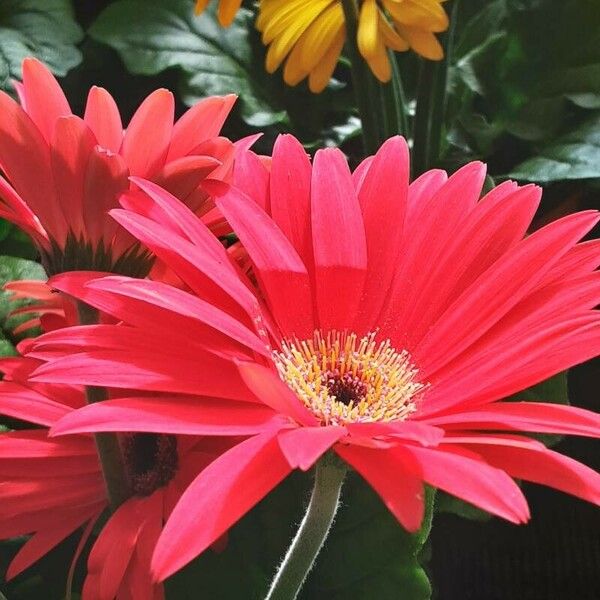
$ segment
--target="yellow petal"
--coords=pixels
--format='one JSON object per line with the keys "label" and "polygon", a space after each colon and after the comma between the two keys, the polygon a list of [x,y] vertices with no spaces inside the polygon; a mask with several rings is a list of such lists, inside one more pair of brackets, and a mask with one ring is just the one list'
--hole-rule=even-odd
{"label": "yellow petal", "polygon": [[380,11],[379,18],[380,33],[386,46],[396,51],[406,51],[410,47],[407,41],[402,38],[393,28],[388,22],[385,16]]}
{"label": "yellow petal", "polygon": [[443,57],[443,49],[433,33],[401,26],[402,25],[395,24],[401,36],[406,39],[414,51],[424,57],[430,60],[441,60]]}
{"label": "yellow petal", "polygon": [[449,24],[448,18],[444,10],[438,0],[405,0],[400,3],[390,0],[384,0],[384,4],[389,13],[395,21],[403,25],[432,32],[440,32],[446,30]]}
{"label": "yellow petal", "polygon": [[379,10],[375,0],[364,0],[360,12],[357,36],[357,42],[359,50],[362,56],[367,59],[377,53],[379,42],[378,38],[379,34],[378,22]]}
{"label": "yellow petal", "polygon": [[312,92],[317,93],[321,92],[327,85],[337,64],[345,39],[345,26],[338,34],[336,38],[321,61],[314,70],[310,73],[309,80],[309,87]]}
{"label": "yellow petal", "polygon": [[339,34],[340,30],[344,28],[344,19],[343,10],[340,4],[337,3],[332,5],[315,20],[307,30],[303,36],[303,42],[300,57],[303,68],[308,72],[312,70],[327,52]]}
{"label": "yellow petal", "polygon": [[231,25],[241,5],[242,0],[220,0],[217,13],[218,21],[223,27],[227,27]]}
{"label": "yellow petal", "polygon": [[198,0],[196,1],[195,10],[195,14],[198,15],[203,12],[206,8],[210,0]]}

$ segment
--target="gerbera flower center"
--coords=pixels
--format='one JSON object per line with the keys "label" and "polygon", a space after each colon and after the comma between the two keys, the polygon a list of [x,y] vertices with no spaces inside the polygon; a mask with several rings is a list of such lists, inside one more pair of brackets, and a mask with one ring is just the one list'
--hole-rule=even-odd
{"label": "gerbera flower center", "polygon": [[281,379],[291,388],[302,401],[324,424],[333,425],[355,422],[391,421],[403,419],[416,410],[415,399],[427,385],[417,380],[418,371],[411,362],[407,350],[398,351],[391,345],[390,340],[376,341],[374,332],[359,338],[355,333],[332,331],[323,334],[317,330],[312,339],[304,340],[295,339],[284,341],[280,350],[274,352],[274,360]]}
{"label": "gerbera flower center", "polygon": [[126,436],[123,442],[123,451],[128,475],[132,492],[138,496],[148,496],[158,489],[168,484],[174,476],[178,467],[177,441],[175,436],[149,433],[136,433]]}

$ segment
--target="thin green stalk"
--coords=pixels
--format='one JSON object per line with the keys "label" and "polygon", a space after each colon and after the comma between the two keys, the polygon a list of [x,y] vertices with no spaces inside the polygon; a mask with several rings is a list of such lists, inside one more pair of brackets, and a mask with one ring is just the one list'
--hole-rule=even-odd
{"label": "thin green stalk", "polygon": [[437,62],[422,59],[417,88],[416,109],[413,136],[413,176],[417,176],[436,165],[440,158],[442,137],[447,103],[447,90],[448,68],[451,61],[452,48],[459,0],[453,0],[449,29],[441,38],[441,42],[444,49],[444,60]]}
{"label": "thin green stalk", "polygon": [[413,134],[413,147],[412,158],[413,178],[427,170],[431,165],[432,150],[431,145],[432,141],[431,128],[432,107],[435,100],[436,88],[435,84],[436,80],[437,63],[425,59],[421,59],[417,88],[416,107]]}
{"label": "thin green stalk", "polygon": [[[96,433],[94,437],[98,454],[101,464],[109,505],[113,511],[131,496],[120,444],[116,433]],[[98,310],[80,301],[77,304],[80,324],[85,325],[97,324],[99,315]],[[88,404],[108,400],[107,390],[103,387],[93,386],[86,386],[86,399]]]}
{"label": "thin green stalk", "polygon": [[324,455],[317,464],[315,471],[315,481],[307,511],[279,569],[271,585],[265,600],[294,600],[297,596],[320,551],[328,534],[339,504],[340,495],[347,468],[336,456]]}
{"label": "thin green stalk", "polygon": [[357,45],[358,15],[358,8],[355,0],[341,0],[344,12],[347,38],[347,45],[352,67],[352,75],[354,91],[361,120],[364,149],[367,154],[375,153],[381,141],[380,137],[379,108],[381,104],[379,96],[378,83],[372,75],[368,66],[360,54]]}

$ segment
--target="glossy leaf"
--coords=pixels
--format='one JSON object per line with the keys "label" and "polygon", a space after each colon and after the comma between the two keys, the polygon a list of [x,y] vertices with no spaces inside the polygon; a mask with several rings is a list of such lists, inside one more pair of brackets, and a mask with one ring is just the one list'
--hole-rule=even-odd
{"label": "glossy leaf", "polygon": [[75,19],[71,0],[3,0],[0,4],[0,88],[11,89],[10,79],[20,79],[22,59],[32,55],[43,61],[56,75],[63,76],[72,68],[81,62],[81,54],[76,45],[83,37],[83,31]]}

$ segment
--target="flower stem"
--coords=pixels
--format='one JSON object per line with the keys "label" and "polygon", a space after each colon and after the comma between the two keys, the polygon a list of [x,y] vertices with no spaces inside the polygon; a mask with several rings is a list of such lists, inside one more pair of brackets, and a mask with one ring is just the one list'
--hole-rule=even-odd
{"label": "flower stem", "polygon": [[[110,507],[114,511],[126,500],[131,496],[119,440],[116,433],[98,433],[94,434],[97,451],[100,459],[108,500]],[[99,315],[97,310],[83,302],[78,301],[77,305],[80,324],[85,325],[97,324]],[[95,386],[86,386],[85,390],[87,403],[91,404],[109,399],[106,388]]]}
{"label": "flower stem", "polygon": [[324,455],[316,465],[314,486],[306,513],[279,569],[273,580],[265,600],[294,600],[297,596],[320,551],[328,534],[338,507],[341,490],[347,467],[334,455]]}
{"label": "flower stem", "polygon": [[357,43],[358,19],[358,9],[356,0],[342,0],[347,37],[347,46],[351,61],[353,85],[362,127],[363,146],[366,154],[372,154],[376,152],[380,142],[380,125],[378,121],[381,102],[378,83],[371,73],[366,63],[360,54]]}
{"label": "flower stem", "polygon": [[416,107],[413,136],[414,147],[412,156],[413,170],[413,178],[436,165],[441,155],[442,143],[442,134],[446,112],[448,68],[451,60],[452,48],[459,0],[453,0],[449,30],[442,36],[441,41],[444,48],[444,60],[437,62],[421,59],[421,64],[417,86]]}

